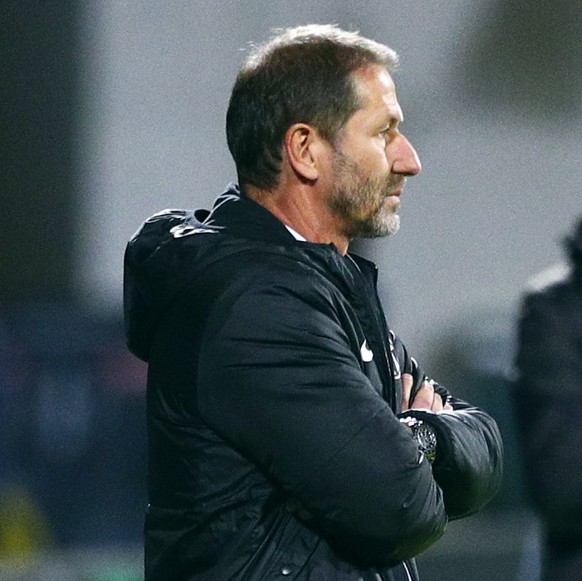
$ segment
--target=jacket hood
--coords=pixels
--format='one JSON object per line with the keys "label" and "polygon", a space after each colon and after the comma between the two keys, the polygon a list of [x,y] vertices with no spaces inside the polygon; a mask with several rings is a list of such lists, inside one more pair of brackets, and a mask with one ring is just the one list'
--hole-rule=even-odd
{"label": "jacket hood", "polygon": [[242,195],[235,185],[231,184],[226,191],[217,198],[211,211],[203,209],[194,210],[166,209],[148,218],[130,240],[126,248],[124,260],[124,316],[126,339],[130,351],[142,360],[147,361],[150,344],[160,317],[168,306],[186,286],[196,280],[208,264],[234,251],[236,246],[217,244],[220,233],[226,230],[236,238],[255,239],[265,241],[289,243],[292,237],[278,220],[263,207]]}
{"label": "jacket hood", "polygon": [[180,279],[179,255],[175,251],[176,241],[189,233],[202,232],[209,233],[215,230],[203,227],[203,220],[209,213],[205,211],[191,211],[172,209],[167,209],[148,218],[130,240],[126,248],[124,260],[124,320],[127,343],[130,351],[144,361],[148,360],[149,345],[158,319],[168,304],[179,291],[183,283]]}

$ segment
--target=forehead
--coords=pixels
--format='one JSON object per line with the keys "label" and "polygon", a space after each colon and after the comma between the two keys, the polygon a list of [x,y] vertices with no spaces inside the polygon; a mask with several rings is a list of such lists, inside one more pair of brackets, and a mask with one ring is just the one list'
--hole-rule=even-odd
{"label": "forehead", "polygon": [[379,65],[371,65],[355,71],[353,75],[356,91],[360,98],[361,102],[361,107],[353,116],[365,114],[369,116],[374,115],[381,116],[385,116],[391,119],[402,120],[402,113],[396,95],[396,88],[393,79],[387,70],[383,67]]}

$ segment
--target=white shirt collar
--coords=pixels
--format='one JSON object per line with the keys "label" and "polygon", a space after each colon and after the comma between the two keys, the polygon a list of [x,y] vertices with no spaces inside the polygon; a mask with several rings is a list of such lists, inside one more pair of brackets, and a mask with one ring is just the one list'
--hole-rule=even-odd
{"label": "white shirt collar", "polygon": [[285,224],[285,226],[287,229],[297,241],[307,242],[306,238],[305,238],[291,227]]}

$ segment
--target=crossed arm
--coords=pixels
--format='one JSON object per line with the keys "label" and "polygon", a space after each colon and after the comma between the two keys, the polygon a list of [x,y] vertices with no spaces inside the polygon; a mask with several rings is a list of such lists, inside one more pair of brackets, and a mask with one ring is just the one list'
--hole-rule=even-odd
{"label": "crossed arm", "polygon": [[330,303],[320,296],[305,297],[304,286],[273,285],[270,279],[262,286],[256,276],[251,286],[233,290],[210,317],[200,356],[199,404],[202,415],[219,434],[269,475],[287,494],[299,500],[314,519],[317,527],[332,538],[359,539],[363,546],[379,546],[389,559],[402,559],[419,553],[439,538],[448,519],[473,513],[489,500],[500,482],[500,439],[494,422],[483,412],[459,400],[442,401],[443,388],[428,381],[421,384],[411,404],[412,375],[404,374],[406,406],[419,414],[427,414],[444,443],[442,457],[432,465],[420,460],[417,446],[410,433],[365,377]]}

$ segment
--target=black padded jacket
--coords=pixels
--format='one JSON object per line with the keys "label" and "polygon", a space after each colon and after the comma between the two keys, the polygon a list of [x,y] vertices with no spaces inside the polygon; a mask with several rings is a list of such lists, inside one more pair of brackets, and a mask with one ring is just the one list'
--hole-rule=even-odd
{"label": "black padded jacket", "polygon": [[441,385],[438,393],[451,402],[455,411],[443,413],[412,412],[431,424],[438,434],[437,460],[431,465],[418,450],[409,430],[399,420],[402,398],[402,372],[413,373],[417,389],[425,375],[387,326],[376,292],[376,267],[362,258],[340,255],[334,246],[297,241],[273,215],[231,186],[217,201],[211,213],[169,210],[149,218],[127,246],[125,261],[125,310],[128,345],[133,353],[148,362],[149,503],[145,526],[145,569],[147,581],[308,580],[365,580],[406,581],[418,579],[414,558],[442,536],[448,520],[466,516],[480,509],[496,493],[501,479],[502,445],[496,424],[486,413],[452,397]]}

